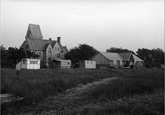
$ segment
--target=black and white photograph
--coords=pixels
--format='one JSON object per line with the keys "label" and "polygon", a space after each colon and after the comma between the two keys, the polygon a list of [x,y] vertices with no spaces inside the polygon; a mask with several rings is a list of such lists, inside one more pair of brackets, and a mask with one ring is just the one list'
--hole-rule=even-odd
{"label": "black and white photograph", "polygon": [[0,57],[1,60],[0,65],[0,109],[1,115],[164,115],[164,72],[165,62],[164,13],[164,0],[0,0],[0,6]]}

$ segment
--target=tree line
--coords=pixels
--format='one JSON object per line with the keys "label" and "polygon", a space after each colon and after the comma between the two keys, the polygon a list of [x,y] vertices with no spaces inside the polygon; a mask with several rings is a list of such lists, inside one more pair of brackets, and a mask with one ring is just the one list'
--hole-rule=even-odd
{"label": "tree line", "polygon": [[[144,60],[145,67],[147,68],[160,67],[161,64],[164,64],[164,56],[165,54],[163,50],[159,48],[150,49],[140,48],[136,51],[136,53],[128,49],[119,48],[113,47],[110,48],[105,51],[107,52],[111,52],[120,53],[127,52],[131,52],[136,55],[143,60]],[[15,47],[9,47],[7,50],[2,44],[1,47],[1,67],[10,67],[14,68],[17,63],[23,58],[38,58],[39,56],[33,52],[27,51],[23,50],[25,49],[19,48],[19,49]],[[65,56],[66,59],[70,59],[72,62],[72,64],[76,64],[78,61],[83,60],[90,60],[92,56],[99,52],[94,48],[91,46],[87,44],[79,44],[79,46],[72,48],[69,51]]]}
{"label": "tree line", "polygon": [[19,49],[15,47],[9,47],[7,50],[2,44],[0,48],[1,50],[0,54],[1,56],[1,67],[4,68],[15,68],[16,64],[20,62],[19,61],[23,58],[38,58],[39,56],[33,52],[27,51],[26,52],[23,48],[19,48]]}
{"label": "tree line", "polygon": [[[165,53],[162,49],[158,48],[154,49],[156,48],[152,49],[140,48],[136,51],[136,53],[128,49],[119,48],[113,47],[110,48],[105,51],[107,52],[122,53],[127,52],[131,52],[136,55],[141,59],[144,61],[144,66],[147,68],[151,68],[156,67],[160,68],[161,64],[164,64],[164,57]],[[88,60],[98,52],[96,49],[89,45],[85,44],[79,44],[79,46],[77,47],[75,47],[71,49],[70,50],[66,55],[66,58],[71,60],[73,64],[74,63],[75,63],[79,61],[80,60]]]}

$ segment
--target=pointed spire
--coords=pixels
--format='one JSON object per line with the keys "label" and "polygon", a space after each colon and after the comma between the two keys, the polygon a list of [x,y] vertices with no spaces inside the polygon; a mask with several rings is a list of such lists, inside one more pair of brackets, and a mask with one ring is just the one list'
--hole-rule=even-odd
{"label": "pointed spire", "polygon": [[38,25],[33,24],[29,24],[26,36],[25,37],[25,38],[36,39],[43,39],[42,32],[41,34],[40,26]]}

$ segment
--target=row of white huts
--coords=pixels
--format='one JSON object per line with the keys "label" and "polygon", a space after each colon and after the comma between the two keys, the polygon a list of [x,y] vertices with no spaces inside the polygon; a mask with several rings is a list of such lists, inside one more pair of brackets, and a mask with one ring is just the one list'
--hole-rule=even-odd
{"label": "row of white huts", "polygon": [[[102,52],[98,52],[97,54],[93,56],[90,60],[85,60],[79,61],[79,68],[102,68],[106,67],[115,68],[143,68],[144,63],[143,60],[142,60],[131,52],[124,53],[120,53]],[[17,71],[18,70],[23,69],[40,69],[40,59],[34,59],[24,58],[26,59],[22,59],[16,66]],[[57,60],[53,60],[52,67],[65,68],[71,68],[71,61],[69,60],[65,60],[59,59]]]}

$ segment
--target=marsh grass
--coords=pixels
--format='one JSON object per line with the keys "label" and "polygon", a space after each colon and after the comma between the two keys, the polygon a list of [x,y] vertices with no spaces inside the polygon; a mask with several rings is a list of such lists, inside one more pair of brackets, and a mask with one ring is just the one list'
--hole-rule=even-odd
{"label": "marsh grass", "polygon": [[[145,69],[141,70],[117,69],[94,70],[76,69],[54,69],[50,70],[46,69],[36,70],[22,70],[19,76],[16,75],[15,70],[6,69],[2,69],[1,86],[1,93],[11,93],[16,96],[25,97],[25,100],[18,102],[14,102],[7,104],[2,105],[2,112],[7,114],[15,110],[15,113],[20,112],[20,108],[23,110],[30,111],[33,107],[36,107],[35,103],[37,103],[43,100],[49,96],[55,95],[63,92],[68,89],[75,87],[81,84],[85,84],[100,80],[101,79],[113,77],[120,77],[120,79],[115,79],[105,84],[97,85],[93,89],[88,91],[81,94],[79,100],[75,100],[76,104],[80,105],[78,111],[72,111],[72,109],[70,114],[99,114],[97,113],[103,114],[103,113],[107,114],[112,114],[116,115],[121,114],[125,115],[134,114],[143,114],[151,112],[151,114],[163,114],[163,105],[162,101],[164,96],[163,92],[164,84],[164,71],[160,69]],[[87,104],[82,106],[83,102],[87,102]],[[65,105],[65,102],[60,104]],[[74,102],[74,100],[71,101]]]}
{"label": "marsh grass", "polygon": [[115,79],[111,81],[107,84],[102,84],[97,86],[89,92],[85,92],[83,95],[84,100],[88,99],[89,100],[95,100],[92,102],[89,101],[88,104],[83,106],[79,108],[79,110],[76,114],[89,114],[97,115],[102,114],[123,115],[164,115],[164,71],[162,70],[141,70],[143,71],[136,70],[138,71],[129,72],[129,74],[123,73],[123,77],[119,79]]}
{"label": "marsh grass", "polygon": [[30,70],[21,70],[19,75],[17,75],[15,70],[13,69],[2,69],[1,72],[1,94],[6,93],[10,93],[14,96],[19,97],[25,97],[25,99],[21,101],[17,102],[13,102],[8,104],[3,104],[2,107],[2,111],[9,111],[13,109],[21,109],[21,107],[30,105],[31,106],[35,103],[41,102],[43,100],[47,97],[53,95],[63,92],[67,89],[74,87],[75,87],[79,84],[84,84],[109,77],[113,77],[117,76],[112,70],[112,72],[104,70],[95,70],[91,69],[87,70],[83,69],[50,69]]}

